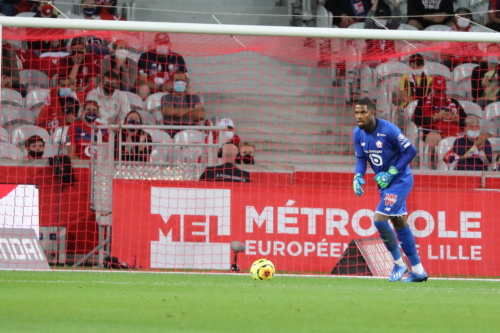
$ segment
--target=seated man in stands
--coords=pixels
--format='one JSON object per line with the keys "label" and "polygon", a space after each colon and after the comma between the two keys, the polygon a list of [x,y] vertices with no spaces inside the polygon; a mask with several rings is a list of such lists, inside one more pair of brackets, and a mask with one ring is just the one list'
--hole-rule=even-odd
{"label": "seated man in stands", "polygon": [[222,159],[222,164],[214,167],[207,167],[204,171],[199,180],[211,181],[232,182],[241,182],[250,183],[250,174],[246,171],[241,170],[235,167],[235,161],[238,155],[238,147],[231,143],[225,143],[220,149],[218,154]]}
{"label": "seated man in stands", "polygon": [[324,5],[325,8],[332,13],[333,17],[333,24],[341,28],[346,28],[355,23],[364,21],[365,18],[372,4],[371,0],[327,0]]}
{"label": "seated man in stands", "polygon": [[413,101],[419,99],[426,98],[429,94],[431,89],[432,77],[426,75],[424,69],[425,61],[422,55],[417,53],[410,56],[409,61],[409,66],[412,68],[411,73],[405,74],[401,77],[400,84],[399,97],[400,101],[399,106],[403,108]]}
{"label": "seated man in stands", "polygon": [[486,54],[479,66],[473,69],[471,79],[472,97],[474,102],[484,108],[487,105],[498,100],[500,91],[498,82],[500,77],[500,63],[499,65],[500,48],[498,44],[493,43],[488,45]]}
{"label": "seated man in stands", "polygon": [[464,137],[457,138],[454,143],[452,150],[445,156],[445,162],[450,163],[455,165],[455,170],[488,171],[490,165],[493,159],[493,154],[491,144],[486,138],[486,132],[480,132],[479,119],[474,117],[469,117],[466,121],[466,132]]}
{"label": "seated man in stands", "polygon": [[[123,124],[137,126],[137,128],[122,129],[115,137],[115,159],[119,160],[119,139],[121,136],[121,143],[151,143],[152,139],[149,133],[146,132],[139,127],[143,124],[142,119],[139,113],[135,111],[131,111],[126,116]],[[152,146],[128,146],[122,145],[121,160],[124,161],[139,161],[143,162],[148,161],[152,150]]]}
{"label": "seated man in stands", "polygon": [[255,153],[255,146],[253,143],[249,142],[243,142],[240,149],[240,155],[236,162],[238,164],[254,165],[255,163],[254,159]]}
{"label": "seated man in stands", "polygon": [[99,105],[101,121],[102,120],[106,123],[110,123],[117,124],[121,122],[130,111],[130,104],[127,96],[123,92],[118,89],[118,82],[119,78],[116,72],[106,71],[101,78],[101,84],[95,89],[88,93],[85,101],[96,101]]}
{"label": "seated man in stands", "polygon": [[407,15],[409,17],[408,24],[413,26],[419,30],[423,30],[432,25],[451,25],[454,12],[453,0],[435,0],[431,1],[427,0],[408,0]]}
{"label": "seated man in stands", "polygon": [[51,89],[49,94],[46,99],[45,103],[38,116],[36,121],[36,125],[46,129],[51,133],[58,127],[70,125],[70,122],[74,121],[74,117],[68,117],[69,114],[78,114],[79,106],[80,104],[74,90],[74,85],[71,78],[62,74],[57,78],[58,86]]}
{"label": "seated man in stands", "polygon": [[[220,131],[220,134],[224,136],[222,139],[225,142],[229,142],[233,143],[238,146],[239,146],[240,142],[240,138],[235,132],[234,123],[231,119],[227,118],[224,118],[219,121],[218,126],[221,127],[225,127],[228,129],[224,131]],[[218,138],[219,132],[216,131],[215,134],[214,138],[214,142],[219,143]]]}
{"label": "seated man in stands", "polygon": [[139,96],[144,99],[152,93],[161,92],[171,92],[172,76],[179,70],[187,73],[186,63],[183,57],[176,53],[172,52],[172,46],[168,34],[164,33],[157,33],[154,39],[154,48],[142,54],[139,59],[138,66],[138,90]]}
{"label": "seated man in stands", "polygon": [[[98,121],[99,119],[99,105],[94,101],[87,101],[84,106],[82,119],[69,126],[67,135],[68,139],[66,145],[67,153],[71,159],[90,160],[92,155],[94,152],[91,145],[92,141],[92,125],[99,125]],[[94,132],[94,138],[93,142],[98,142],[98,131],[102,137],[102,142],[107,142],[109,137],[108,131],[103,129],[99,130],[95,129]]]}
{"label": "seated man in stands", "polygon": [[[173,80],[174,86],[172,94],[168,94],[162,97],[161,101],[164,120],[164,125],[191,126],[195,125],[205,118],[205,110],[203,105],[199,96],[195,94],[190,94],[186,92],[188,83],[186,73],[180,69],[173,75]],[[181,130],[178,129],[166,130],[166,132],[170,134],[172,138]]]}
{"label": "seated man in stands", "polygon": [[43,157],[44,152],[45,144],[44,140],[39,136],[38,135],[34,135],[30,137],[25,141],[26,151],[27,152],[26,159],[42,159]]}
{"label": "seated man in stands", "polygon": [[6,88],[11,89],[17,91],[21,94],[23,98],[27,96],[28,90],[25,85],[21,84],[19,80],[14,79],[12,76],[12,72],[9,68],[4,68],[2,71],[1,84],[2,88]]}
{"label": "seated man in stands", "polygon": [[126,18],[120,16],[120,14],[118,11],[117,4],[117,0],[97,0],[97,9],[96,14],[99,15],[100,19],[103,20],[117,20],[126,21]]}
{"label": "seated man in stands", "polygon": [[97,5],[96,0],[81,0],[82,15],[80,15],[79,19],[86,19],[93,20],[100,19],[99,17],[95,17],[97,9]]}
{"label": "seated man in stands", "polygon": [[417,126],[423,128],[424,142],[429,145],[431,156],[435,154],[435,148],[442,139],[451,136],[459,136],[464,133],[465,122],[467,115],[457,100],[448,96],[446,92],[446,82],[444,78],[439,76],[434,76],[432,83],[432,91],[430,95],[425,98],[418,100],[412,120]]}
{"label": "seated man in stands", "polygon": [[137,62],[129,57],[129,46],[128,42],[122,39],[114,41],[112,48],[113,52],[102,60],[101,69],[104,74],[107,71],[112,71],[118,74],[119,80],[119,90],[124,91],[135,92],[135,89],[137,77]]}

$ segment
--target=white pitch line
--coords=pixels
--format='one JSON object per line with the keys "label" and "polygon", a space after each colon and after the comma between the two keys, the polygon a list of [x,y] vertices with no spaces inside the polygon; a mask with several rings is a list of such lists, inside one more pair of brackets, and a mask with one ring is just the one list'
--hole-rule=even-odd
{"label": "white pitch line", "polygon": [[[242,276],[249,274],[250,273],[238,273],[206,272],[174,272],[152,271],[124,270],[63,270],[65,269],[57,270],[45,270],[23,269],[3,269],[7,271],[53,272],[78,273],[111,273],[134,274],[175,274],[198,275],[219,275]],[[361,276],[339,275],[332,275],[324,274],[326,275],[292,274],[275,274],[275,276],[284,277],[312,277],[325,278],[370,279],[386,279],[389,277],[371,276]],[[437,278],[430,276],[429,280],[448,281],[461,281],[468,282],[466,281],[493,282],[500,282],[500,278],[498,279],[463,278]]]}

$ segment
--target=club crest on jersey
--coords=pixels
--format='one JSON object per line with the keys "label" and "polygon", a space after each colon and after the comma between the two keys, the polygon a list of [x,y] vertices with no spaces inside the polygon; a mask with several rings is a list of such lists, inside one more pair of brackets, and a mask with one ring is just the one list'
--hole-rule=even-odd
{"label": "club crest on jersey", "polygon": [[387,193],[384,199],[386,207],[387,206],[392,206],[396,203],[398,195],[391,194]]}
{"label": "club crest on jersey", "polygon": [[382,148],[383,147],[383,143],[381,141],[377,141],[376,144],[377,148]]}
{"label": "club crest on jersey", "polygon": [[407,139],[406,138],[403,134],[399,134],[398,137],[399,141],[403,142]]}

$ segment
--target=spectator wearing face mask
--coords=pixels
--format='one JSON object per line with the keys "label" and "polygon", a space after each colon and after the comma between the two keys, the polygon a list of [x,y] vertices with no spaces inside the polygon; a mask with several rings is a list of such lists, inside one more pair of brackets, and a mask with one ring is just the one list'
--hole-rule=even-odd
{"label": "spectator wearing face mask", "polygon": [[425,98],[418,100],[412,120],[417,126],[423,128],[424,142],[429,145],[430,152],[434,156],[435,148],[442,139],[451,136],[459,136],[463,134],[467,115],[457,100],[448,96],[446,92],[447,88],[445,78],[438,76],[434,76],[432,83],[432,93]]}
{"label": "spectator wearing face mask", "polygon": [[[401,23],[402,19],[398,1],[396,0],[374,0],[371,8],[367,15],[367,19],[365,20],[364,29],[384,29],[397,30]],[[373,64],[371,67],[375,67],[381,63],[387,61],[388,57],[395,53],[395,46],[393,40],[365,40],[366,47],[362,57],[364,62],[368,61]]]}
{"label": "spectator wearing face mask", "polygon": [[223,130],[219,132],[215,132],[214,142],[218,142],[218,134],[223,135],[222,139],[226,141],[223,142],[229,142],[233,143],[238,146],[239,146],[240,142],[240,138],[235,132],[234,123],[231,119],[227,118],[224,118],[219,121],[218,126],[219,127],[227,127],[227,130]]}
{"label": "spectator wearing face mask", "polygon": [[332,13],[333,17],[333,24],[341,28],[346,28],[353,24],[357,22],[361,22],[368,16],[367,13],[369,10],[372,3],[371,0],[327,0],[324,5],[325,8]]}
{"label": "spectator wearing face mask", "polygon": [[37,6],[36,9],[36,14],[33,16],[36,18],[57,18],[58,13],[57,12],[53,6],[48,2],[50,1],[40,1]]}
{"label": "spectator wearing face mask", "polygon": [[33,135],[26,140],[25,145],[27,154],[25,158],[28,159],[42,159],[43,157],[44,152],[45,144],[44,140],[39,136],[35,135]]}
{"label": "spectator wearing face mask", "polygon": [[465,136],[455,140],[452,150],[444,156],[445,163],[446,162],[454,165],[455,170],[482,171],[488,171],[490,165],[493,160],[493,154],[491,144],[487,138],[486,140],[486,134],[480,131],[479,120],[478,118],[471,117],[466,120],[466,129]]}
{"label": "spectator wearing face mask", "polygon": [[252,165],[256,164],[255,163],[254,159],[255,153],[255,146],[253,143],[249,142],[243,142],[240,149],[240,156],[236,161],[237,164]]}
{"label": "spectator wearing face mask", "polygon": [[431,89],[432,77],[426,75],[424,69],[425,61],[422,55],[417,53],[410,56],[409,61],[409,65],[411,69],[411,72],[402,76],[400,80],[399,98],[400,100],[399,107],[404,108],[409,103],[415,100],[424,98],[429,95]]}
{"label": "spectator wearing face mask", "polygon": [[[164,125],[191,126],[195,125],[205,118],[205,110],[203,105],[199,96],[195,94],[191,94],[187,93],[187,77],[186,73],[179,69],[173,76],[173,93],[163,96],[161,100],[162,110],[164,118]],[[172,137],[181,130],[171,129],[166,130]]]}
{"label": "spectator wearing face mask", "polygon": [[499,89],[500,67],[498,58],[500,54],[500,47],[495,43],[488,45],[486,54],[479,66],[473,69],[471,79],[472,97],[474,102],[484,108],[489,103],[497,101],[499,97]]}
{"label": "spectator wearing face mask", "polygon": [[97,5],[97,9],[96,14],[100,16],[101,20],[117,20],[126,21],[126,18],[120,16],[118,12],[117,5],[117,0],[98,0],[96,1]]}
{"label": "spectator wearing face mask", "polygon": [[104,123],[111,123],[116,124],[122,121],[130,111],[130,104],[126,95],[118,89],[118,75],[114,72],[107,71],[103,74],[100,85],[95,89],[88,93],[86,99],[87,101],[91,100],[95,101],[99,104],[100,116]]}
{"label": "spectator wearing face mask", "polygon": [[23,98],[26,97],[28,90],[25,85],[21,84],[20,81],[12,77],[12,71],[9,69],[5,68],[2,72],[1,83],[2,88],[6,88],[18,91],[22,96]]}
{"label": "spectator wearing face mask", "polygon": [[[476,43],[456,42],[458,43],[451,43],[450,48],[446,48],[441,52],[441,56],[444,65],[448,67],[452,70],[457,66],[466,63],[478,63],[480,59],[479,55],[480,51]],[[477,28],[471,25],[472,17],[471,11],[467,8],[462,7],[457,9],[455,12],[456,16],[452,20],[453,23],[449,31],[470,32],[480,32]]]}
{"label": "spectator wearing face mask", "polygon": [[[99,125],[99,106],[97,102],[93,101],[86,101],[84,105],[82,119],[77,121],[69,126],[68,130],[66,147],[67,153],[71,159],[86,160],[90,160],[94,151],[91,144],[92,142],[92,125]],[[108,131],[104,129],[96,130],[94,132],[93,142],[98,142],[99,131],[103,142],[107,142],[109,138]]]}
{"label": "spectator wearing face mask", "polygon": [[46,99],[45,104],[42,108],[36,120],[36,125],[46,129],[51,133],[58,127],[69,125],[68,121],[72,119],[66,117],[67,113],[71,110],[67,110],[66,107],[73,106],[73,114],[78,111],[77,104],[79,109],[79,102],[74,90],[74,86],[70,77],[61,75],[57,80],[58,86],[51,89],[49,94]]}
{"label": "spectator wearing face mask", "polygon": [[129,57],[129,44],[125,40],[119,39],[113,43],[111,56],[107,56],[102,60],[101,69],[103,73],[107,71],[112,71],[118,75],[119,79],[119,90],[124,91],[135,92],[135,88],[137,77],[137,62]]}
{"label": "spectator wearing face mask", "polygon": [[[152,143],[152,139],[151,136],[140,128],[142,124],[142,117],[135,111],[130,111],[127,115],[123,124],[128,125],[137,126],[137,128],[129,129],[122,129],[115,138],[115,159],[119,160],[119,137],[122,143]],[[128,146],[122,145],[121,152],[121,160],[126,161],[143,162],[148,161],[152,150],[152,146]]]}
{"label": "spectator wearing face mask", "polygon": [[138,88],[139,94],[144,100],[150,93],[163,92],[167,91],[167,84],[172,80],[172,76],[179,70],[187,74],[187,68],[184,58],[179,54],[172,52],[172,45],[168,34],[164,33],[157,33],[154,39],[154,48],[142,54],[139,59],[138,66]]}
{"label": "spectator wearing face mask", "polygon": [[100,17],[99,17],[94,16],[96,15],[97,5],[96,0],[81,0],[81,4],[82,14],[77,18],[80,19],[100,20]]}

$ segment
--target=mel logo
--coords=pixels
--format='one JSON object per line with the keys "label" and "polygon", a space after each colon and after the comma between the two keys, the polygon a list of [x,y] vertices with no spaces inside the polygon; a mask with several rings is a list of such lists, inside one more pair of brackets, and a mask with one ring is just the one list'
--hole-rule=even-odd
{"label": "mel logo", "polygon": [[385,205],[388,206],[393,206],[395,202],[396,204],[397,198],[399,196],[392,194],[386,194],[384,199],[385,201]]}

